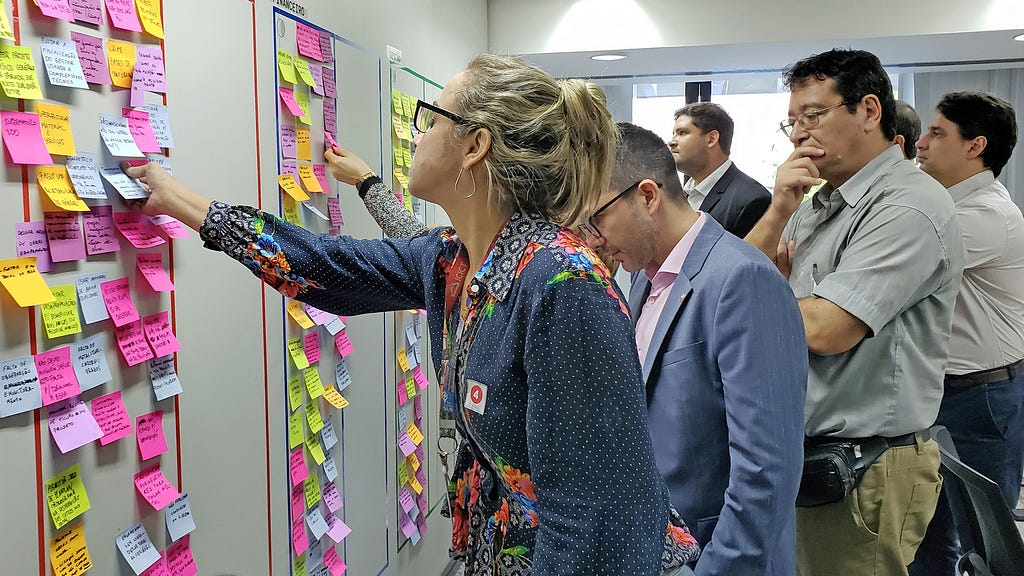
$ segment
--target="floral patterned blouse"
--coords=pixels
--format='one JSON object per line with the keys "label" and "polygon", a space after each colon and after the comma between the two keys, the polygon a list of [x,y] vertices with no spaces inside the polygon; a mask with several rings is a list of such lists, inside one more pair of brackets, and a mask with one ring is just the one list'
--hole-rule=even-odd
{"label": "floral patterned blouse", "polygon": [[367,240],[314,234],[254,208],[214,202],[199,232],[207,247],[225,252],[283,294],[339,315],[426,308],[431,341],[433,365],[442,378],[442,409],[450,411],[463,440],[449,489],[453,524],[452,552],[466,561],[466,575],[654,575],[695,560],[699,548],[679,519],[670,512],[667,488],[655,467],[646,420],[645,401],[627,308],[600,260],[572,233],[532,215],[514,214],[499,234],[482,266],[466,285],[466,313],[463,318],[457,301],[461,284],[452,280],[468,272],[467,254],[451,227],[425,231],[413,237]]}

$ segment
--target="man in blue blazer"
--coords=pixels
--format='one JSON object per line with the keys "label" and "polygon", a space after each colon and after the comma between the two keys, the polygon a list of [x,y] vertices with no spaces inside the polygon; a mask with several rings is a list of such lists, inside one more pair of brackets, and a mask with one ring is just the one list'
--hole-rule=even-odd
{"label": "man in blue blazer", "polygon": [[691,208],[708,214],[716,220],[729,232],[741,238],[747,234],[766,211],[772,199],[765,187],[739,169],[730,158],[734,129],[733,120],[720,105],[709,102],[690,103],[675,112],[675,122],[669,147],[678,170],[689,177],[684,187]]}
{"label": "man in blue blazer", "polygon": [[637,272],[629,300],[647,392],[650,427],[657,465],[669,485],[672,502],[705,549],[694,570],[698,576],[795,575],[795,500],[801,474],[804,419],[803,414],[808,358],[803,326],[793,293],[772,262],[754,247],[726,232],[715,220],[691,209],[679,182],[671,156],[661,140],[651,132],[630,124],[620,124],[622,135],[612,179],[612,189],[603,195],[599,207],[578,227],[591,246],[600,247],[627,270]]}

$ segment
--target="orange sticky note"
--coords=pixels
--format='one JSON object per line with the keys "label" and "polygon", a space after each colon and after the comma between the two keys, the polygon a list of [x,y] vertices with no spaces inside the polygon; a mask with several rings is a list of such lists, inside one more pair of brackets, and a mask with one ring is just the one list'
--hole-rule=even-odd
{"label": "orange sticky note", "polygon": [[0,260],[0,282],[22,308],[54,301],[55,297],[40,274],[38,273],[35,262],[36,257],[28,257]]}
{"label": "orange sticky note", "polygon": [[286,307],[289,314],[304,330],[314,326],[313,322],[306,313],[303,308],[301,302],[293,300],[289,300]]}
{"label": "orange sticky note", "polygon": [[302,183],[309,192],[324,192],[318,181],[313,170],[312,164],[304,163],[299,163],[297,167]]}
{"label": "orange sticky note", "polygon": [[42,133],[47,150],[52,154],[68,156],[74,156],[76,152],[70,122],[70,112],[68,107],[42,102],[34,102],[34,110],[39,116]]}
{"label": "orange sticky note", "polygon": [[283,191],[284,191],[296,201],[302,201],[309,200],[309,196],[303,190],[299,184],[295,179],[294,174],[287,174],[279,175],[278,179],[279,185]]}
{"label": "orange sticky note", "polygon": [[84,534],[83,524],[79,523],[62,535],[50,540],[50,558],[55,576],[80,576],[93,567],[89,554]]}
{"label": "orange sticky note", "polygon": [[53,206],[60,210],[85,212],[89,211],[89,206],[84,203],[76,194],[65,166],[61,165],[54,166],[36,166],[36,179],[39,187],[49,199]]}
{"label": "orange sticky note", "polygon": [[142,24],[146,32],[160,39],[164,39],[164,34],[162,22],[160,0],[135,0],[138,17]]}
{"label": "orange sticky note", "polygon": [[300,127],[295,129],[296,137],[296,144],[297,148],[296,153],[297,154],[296,158],[303,160],[312,160],[311,151],[311,143],[310,130],[307,128],[302,128]]}
{"label": "orange sticky note", "polygon": [[409,436],[412,441],[418,446],[422,442],[424,438],[422,434],[415,424],[411,422],[406,428],[406,432]]}
{"label": "orange sticky note", "polygon": [[132,75],[134,70],[136,57],[135,45],[131,43],[123,42],[112,39],[107,39],[107,55],[110,77],[114,86],[125,88],[131,88],[132,82]]}
{"label": "orange sticky note", "polygon": [[349,402],[337,391],[333,385],[331,385],[324,388],[323,393],[323,397],[333,406],[338,409],[342,409],[349,405]]}

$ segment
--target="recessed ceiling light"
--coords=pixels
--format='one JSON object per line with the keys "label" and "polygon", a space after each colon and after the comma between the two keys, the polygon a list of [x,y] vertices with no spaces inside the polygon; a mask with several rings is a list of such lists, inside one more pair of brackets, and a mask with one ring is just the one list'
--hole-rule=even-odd
{"label": "recessed ceiling light", "polygon": [[622,60],[627,58],[627,56],[622,54],[608,53],[598,54],[589,57],[593,60],[600,61],[615,61]]}
{"label": "recessed ceiling light", "polygon": [[1014,40],[1024,42],[1024,34],[1019,34],[1013,38]]}

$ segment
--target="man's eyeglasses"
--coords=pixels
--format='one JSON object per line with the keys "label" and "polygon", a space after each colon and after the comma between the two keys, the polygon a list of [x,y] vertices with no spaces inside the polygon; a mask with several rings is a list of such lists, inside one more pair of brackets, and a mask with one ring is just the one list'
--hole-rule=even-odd
{"label": "man's eyeglasses", "polygon": [[454,113],[432,104],[417,99],[417,104],[414,115],[414,120],[413,124],[417,130],[421,133],[428,131],[434,124],[436,120],[436,115],[441,115],[449,119],[458,124],[468,124],[467,120]]}
{"label": "man's eyeglasses", "polygon": [[787,137],[791,136],[794,126],[798,124],[806,130],[816,127],[820,122],[822,117],[832,110],[841,106],[847,105],[849,102],[844,101],[837,104],[823,109],[807,111],[797,115],[796,119],[784,121],[780,122],[779,126],[782,131]]}
{"label": "man's eyeglasses", "polygon": [[[579,223],[576,228],[581,237],[591,237],[595,238],[603,236],[596,224],[596,219],[606,210],[617,201],[625,196],[636,188],[644,181],[640,180],[625,189],[596,210],[584,221]],[[661,183],[654,183],[660,187]]]}

